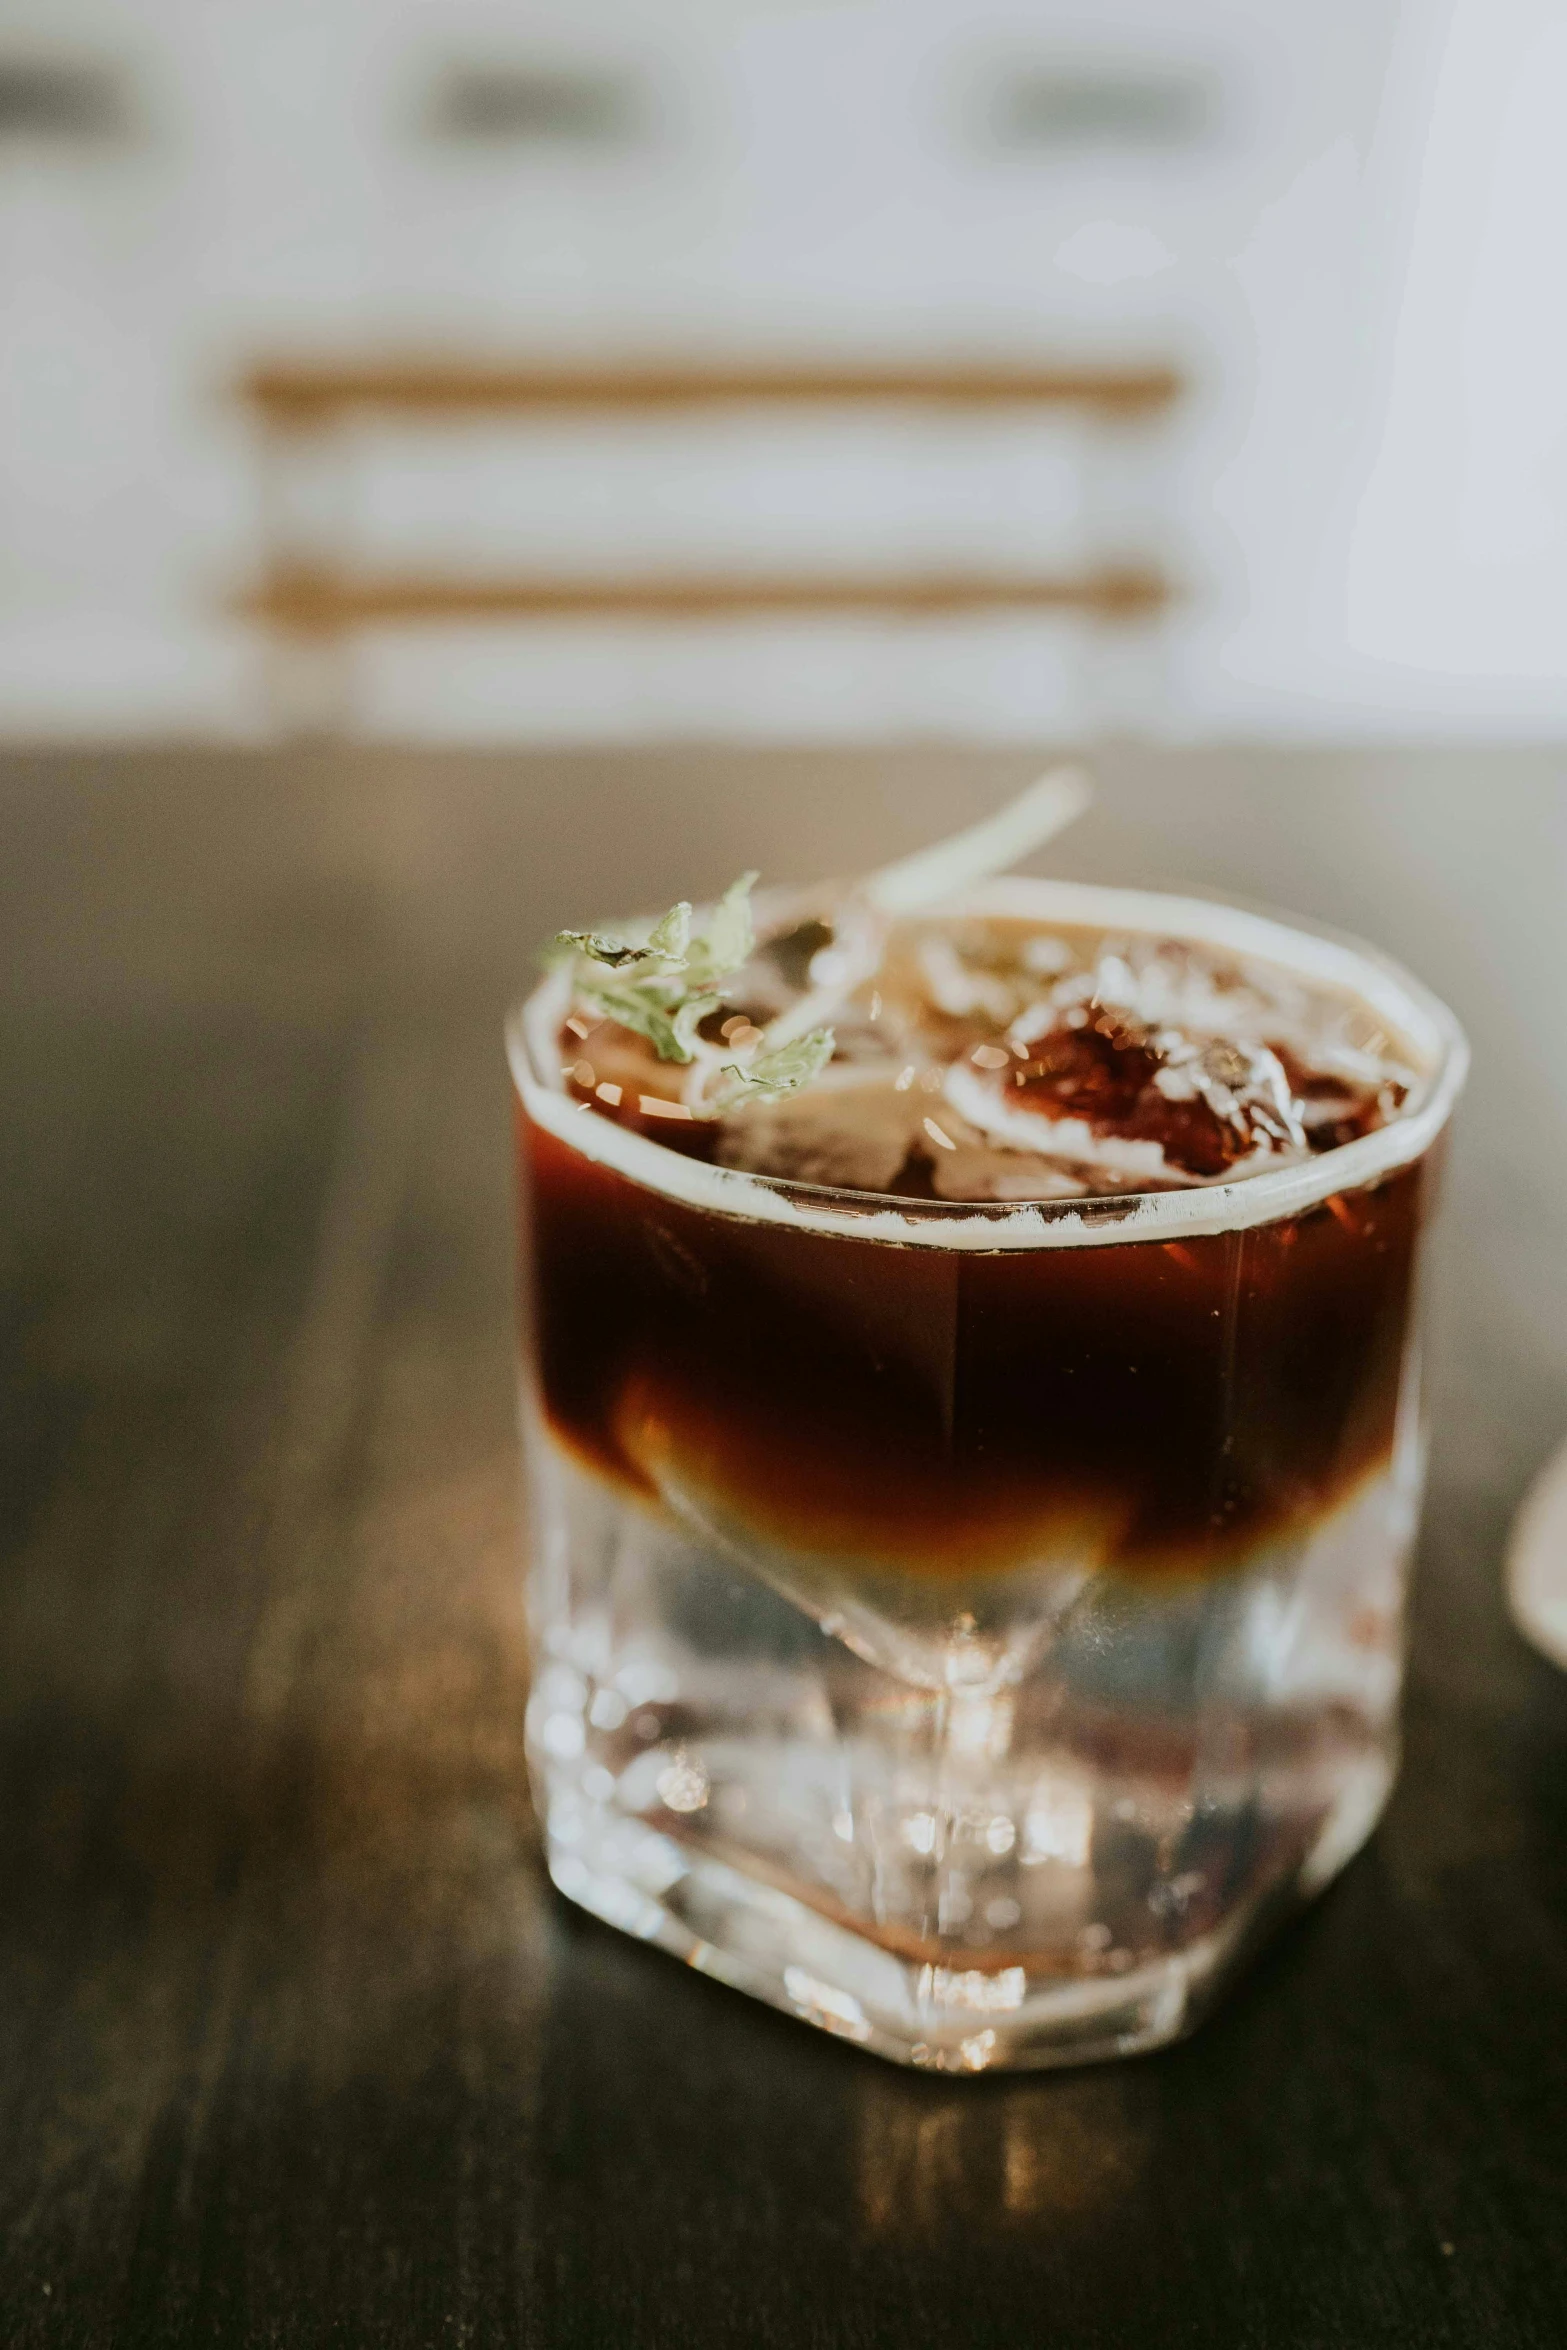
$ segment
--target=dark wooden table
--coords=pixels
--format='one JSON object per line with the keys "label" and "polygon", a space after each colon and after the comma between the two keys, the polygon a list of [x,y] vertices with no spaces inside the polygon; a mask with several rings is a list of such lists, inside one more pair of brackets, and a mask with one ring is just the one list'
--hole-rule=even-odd
{"label": "dark wooden table", "polygon": [[996,797],[1031,761],[928,751],[920,756],[11,756],[0,764],[0,1198],[5,1386],[0,1605],[0,2338],[22,2345],[606,2345],[833,2350],[1211,2344],[1262,2350],[1560,2344],[1567,2338],[1567,1685],[1505,1625],[1497,1565],[1512,1505],[1567,1418],[1566,762],[1548,754],[1117,755],[1065,869],[1206,880],[1375,933],[1455,997],[1481,1048],[1450,1204],[1436,1317],[1436,1438],[1401,1789],[1374,1843],[1191,2044],[1120,2068],[954,2084],[907,2076],[784,2020],[567,1911],[541,1880],[525,1798],[509,1324],[510,1202],[498,1020],[539,935],[559,921],[706,890],[751,861],[784,878],[892,852]]}

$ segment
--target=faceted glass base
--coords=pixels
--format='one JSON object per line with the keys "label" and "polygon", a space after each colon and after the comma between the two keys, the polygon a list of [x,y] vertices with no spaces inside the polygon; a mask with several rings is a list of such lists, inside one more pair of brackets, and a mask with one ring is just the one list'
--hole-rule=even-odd
{"label": "faceted glass base", "polygon": [[633,1820],[559,1791],[570,1813],[569,1841],[549,1843],[549,1869],[559,1891],[604,1922],[665,1949],[695,1968],[830,2033],[894,2061],[945,2074],[1072,2065],[1149,2051],[1192,2030],[1268,1931],[1342,1864],[1373,1826],[1385,1791],[1362,1787],[1358,1816],[1340,1815],[1331,1852],[1321,1845],[1290,1883],[1274,1885],[1228,1916],[1220,1927],[1130,1972],[1069,1976],[1032,1970],[1025,1961],[983,1969],[904,1956],[837,1922],[785,1891]]}
{"label": "faceted glass base", "polygon": [[[1408,1485],[1397,1473],[1372,1480],[1347,1509],[1229,1576],[1148,1587],[1067,1571],[1019,1577],[1015,1617],[1036,1626],[1028,1665],[972,1682],[974,1593],[947,1642],[959,1686],[937,1687],[875,1661],[710,1535],[611,1488],[540,1436],[533,1457],[542,1524],[531,1589],[539,1661],[529,1708],[529,1755],[555,1883],[586,1910],[807,2021],[896,2060],[952,2072],[1082,2061],[1150,2048],[1189,2030],[1262,1933],[1339,1869],[1373,1826],[1391,1784]],[[916,1664],[934,1636],[909,1606],[888,1637],[888,1655]]]}

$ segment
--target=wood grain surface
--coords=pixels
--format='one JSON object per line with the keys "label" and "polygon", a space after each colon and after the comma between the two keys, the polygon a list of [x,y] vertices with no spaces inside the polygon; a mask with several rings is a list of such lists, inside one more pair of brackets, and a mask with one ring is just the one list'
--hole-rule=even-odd
{"label": "wood grain surface", "polygon": [[1555,2348],[1567,2304],[1567,1684],[1506,1628],[1497,1569],[1511,1505],[1567,1419],[1567,1079],[1559,919],[1567,765],[1552,754],[1117,754],[1098,811],[1056,864],[1087,875],[1204,880],[1371,932],[1453,996],[1476,1034],[1479,1069],[1456,1159],[1434,1326],[1436,1434],[1401,1788],[1373,1844],[1189,2045],[1124,2067],[953,2084],[906,2076],[756,2006],[569,1912],[541,1881],[525,1797],[510,1336],[511,1226],[500,1016],[550,927],[713,888],[749,862],[783,879],[896,854],[1030,774],[1025,754],[9,755],[0,765],[0,1192],[4,1397],[0,1439],[0,2340],[11,2347],[536,2345],[851,2350],[1213,2344],[1236,2350]]}

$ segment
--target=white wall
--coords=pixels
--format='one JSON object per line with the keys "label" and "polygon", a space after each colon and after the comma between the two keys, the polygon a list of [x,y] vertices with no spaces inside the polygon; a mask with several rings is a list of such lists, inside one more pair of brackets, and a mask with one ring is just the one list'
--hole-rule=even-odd
{"label": "white wall", "polygon": [[[1403,692],[1430,708],[1483,711],[1498,722],[1558,728],[1567,705],[1567,314],[1560,261],[1567,210],[1567,15],[1556,0],[1448,0],[1446,38],[1411,60],[1399,94],[1420,127],[1418,175],[1403,180],[1387,221],[1400,299],[1382,322],[1364,465],[1352,479],[1345,508],[1345,635],[1354,658],[1397,679]],[[1397,117],[1386,125],[1387,177],[1405,140]]]}
{"label": "white wall", "polygon": [[[1347,731],[1463,713],[1466,704],[1387,633],[1411,477],[1377,450],[1379,401],[1396,450],[1410,395],[1377,341],[1415,236],[1370,235],[1368,205],[1409,214],[1427,115],[1451,144],[1453,93],[1422,114],[1448,1],[1191,0],[738,0],[137,0],[10,0],[0,58],[26,42],[123,58],[142,123],[122,148],[0,145],[4,419],[0,443],[0,724],[13,731],[249,731],[262,714],[251,645],[222,609],[256,559],[255,479],[228,383],[255,355],[434,344],[467,351],[666,350],[1036,355],[1064,348],[1178,352],[1198,375],[1169,492],[1177,560],[1196,591],[1173,641],[1154,716],[1164,727]],[[1085,717],[1067,647],[1047,629],[1005,626],[935,632],[746,628],[715,635],[477,631],[372,646],[361,667],[370,727],[413,734],[972,731],[1038,733]],[[632,551],[657,547],[675,480],[684,530],[837,528],[855,545],[961,553],[1050,540],[1063,455],[889,435],[821,441],[811,490],[779,441],[759,473],[738,442],[652,456],[601,514],[624,518]],[[1192,65],[1219,93],[1212,136],[1186,150],[1052,155],[997,153],[974,130],[983,90],[1006,58],[1076,63],[1119,57]],[[647,135],[624,150],[444,150],[418,133],[423,91],[446,58],[622,58],[647,87]],[[359,527],[380,540],[499,558],[512,533],[570,530],[566,461],[469,450],[449,467],[382,448],[361,469]],[[1462,597],[1441,612],[1448,640],[1464,638]]]}

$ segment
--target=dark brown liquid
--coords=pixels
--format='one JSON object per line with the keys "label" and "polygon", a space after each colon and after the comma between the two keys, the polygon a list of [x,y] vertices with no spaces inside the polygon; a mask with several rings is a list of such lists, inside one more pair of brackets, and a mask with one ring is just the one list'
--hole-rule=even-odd
{"label": "dark brown liquid", "polygon": [[882,1243],[734,1217],[678,1203],[584,1157],[519,1114],[534,1325],[544,1409],[556,1436],[604,1475],[649,1496],[670,1480],[709,1495],[763,1539],[941,1578],[1005,1567],[1090,1538],[1102,1563],[1140,1574],[1224,1571],[1268,1539],[1304,1529],[1390,1458],[1429,1160],[1286,1221],[1212,1237],[988,1253]]}

